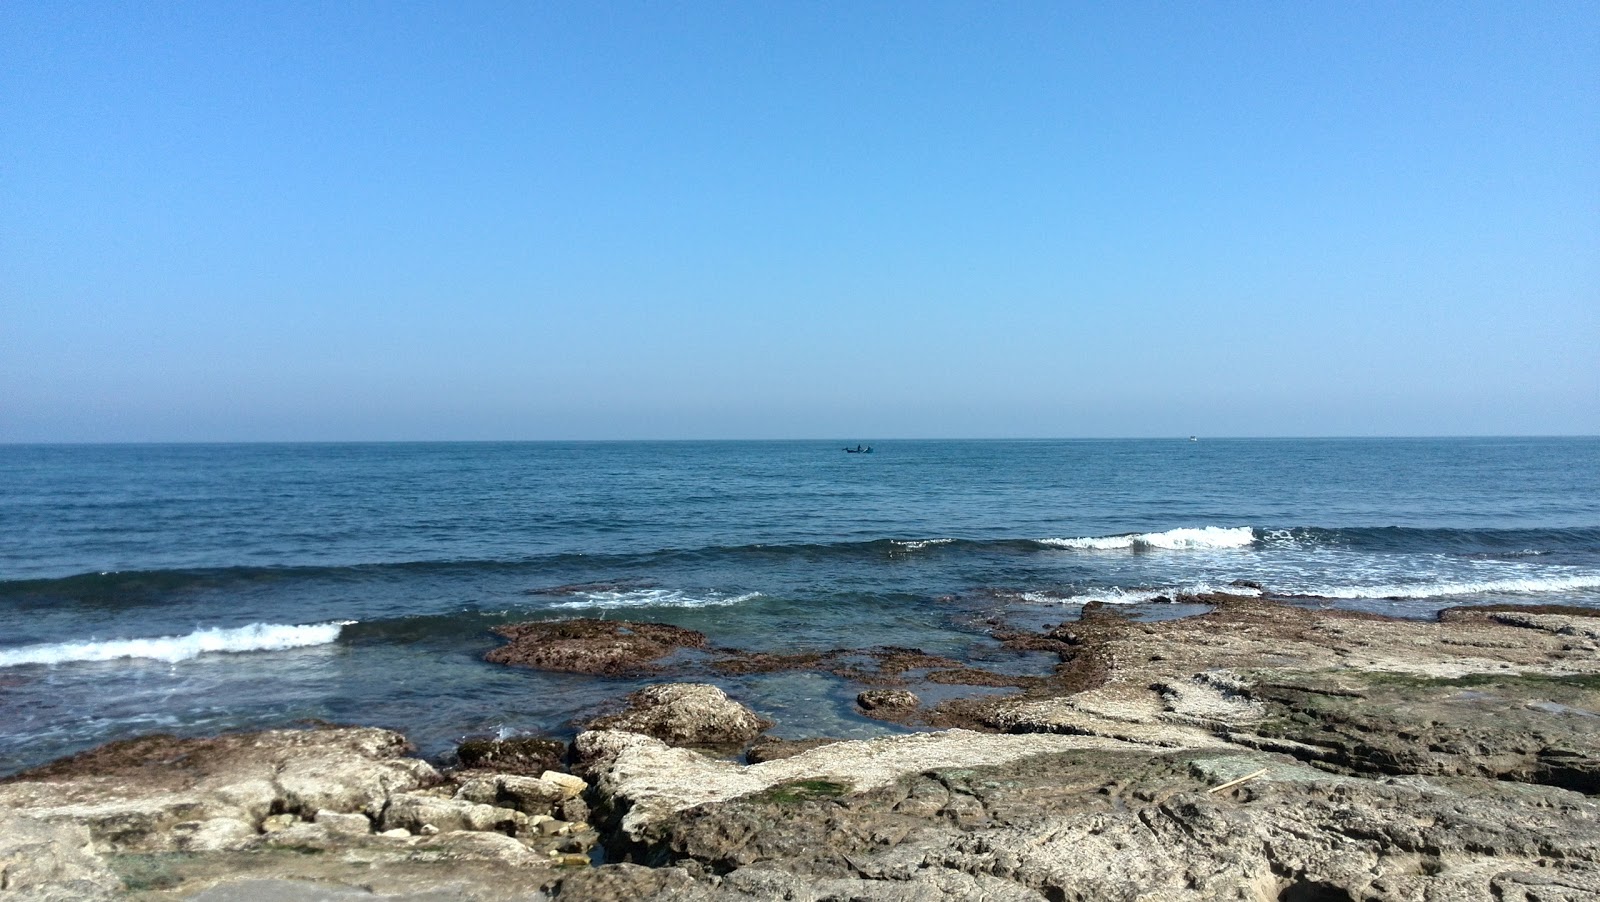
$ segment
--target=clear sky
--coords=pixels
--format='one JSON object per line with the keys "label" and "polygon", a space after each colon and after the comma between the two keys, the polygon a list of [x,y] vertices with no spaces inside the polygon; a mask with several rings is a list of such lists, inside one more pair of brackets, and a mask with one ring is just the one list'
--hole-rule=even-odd
{"label": "clear sky", "polygon": [[1133,436],[1600,434],[1600,8],[1591,3],[288,3],[70,3],[12,0],[0,5],[0,441]]}

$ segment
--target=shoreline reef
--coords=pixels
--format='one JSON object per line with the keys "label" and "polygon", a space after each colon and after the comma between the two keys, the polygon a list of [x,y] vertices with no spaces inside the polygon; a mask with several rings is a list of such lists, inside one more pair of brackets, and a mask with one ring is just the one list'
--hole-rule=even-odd
{"label": "shoreline reef", "polygon": [[[1500,606],[1447,609],[1433,621],[1393,619],[1252,595],[1198,596],[1208,614],[1144,623],[1095,605],[1080,619],[1038,632],[994,623],[993,634],[1010,648],[1055,654],[1049,674],[996,674],[910,649],[870,649],[775,657],[718,649],[699,633],[659,625],[593,621],[507,627],[492,659],[509,666],[661,674],[663,680],[624,699],[570,744],[535,738],[468,741],[448,769],[415,757],[401,734],[379,728],[330,726],[181,739],[160,735],[116,742],[0,780],[0,902],[132,899],[213,902],[509,900],[883,900],[1236,900],[1240,902],[1570,901],[1600,899],[1600,610]],[[820,669],[861,683],[861,711],[925,731],[865,740],[771,740],[771,724],[712,685],[678,681],[698,669],[718,674]],[[926,705],[911,688],[917,681],[991,689]]]}

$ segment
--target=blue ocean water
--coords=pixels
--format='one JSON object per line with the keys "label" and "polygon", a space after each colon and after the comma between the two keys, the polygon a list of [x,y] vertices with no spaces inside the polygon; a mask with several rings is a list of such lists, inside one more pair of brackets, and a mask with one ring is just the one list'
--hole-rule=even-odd
{"label": "blue ocean water", "polygon": [[[430,754],[443,754],[467,734],[561,733],[639,683],[509,669],[482,662],[496,623],[594,615],[669,622],[705,631],[716,644],[761,650],[910,645],[999,667],[1049,666],[1002,649],[985,632],[993,617],[1036,626],[1072,618],[1088,599],[1123,604],[1137,617],[1179,616],[1193,611],[1166,599],[1244,580],[1315,603],[1423,617],[1444,606],[1493,602],[1600,605],[1600,438],[1514,439],[998,441],[875,442],[874,454],[843,454],[839,442],[770,442],[0,446],[0,774],[115,738],[155,731],[195,734],[318,720],[395,726]],[[770,674],[720,680],[735,696],[778,720],[777,735],[861,736],[894,729],[854,713],[854,687],[824,674]]]}

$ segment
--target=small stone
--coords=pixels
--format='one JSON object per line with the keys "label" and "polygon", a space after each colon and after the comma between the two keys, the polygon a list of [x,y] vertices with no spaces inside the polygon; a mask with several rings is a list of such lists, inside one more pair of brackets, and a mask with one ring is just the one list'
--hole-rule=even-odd
{"label": "small stone", "polygon": [[549,814],[554,805],[567,797],[567,789],[556,782],[524,776],[506,775],[498,777],[498,804],[503,804],[529,815]]}
{"label": "small stone", "polygon": [[538,823],[537,828],[540,833],[546,836],[563,835],[569,832],[571,826],[566,822],[552,819]]}
{"label": "small stone", "polygon": [[557,847],[558,851],[569,853],[586,853],[593,847],[595,840],[595,835],[591,833],[574,834],[561,841]]}
{"label": "small stone", "polygon": [[587,821],[590,813],[589,806],[580,796],[563,801],[558,808],[562,820],[573,823],[583,823]]}
{"label": "small stone", "polygon": [[262,833],[273,833],[286,829],[298,822],[298,818],[291,814],[276,814],[264,818],[261,827]]}
{"label": "small stone", "polygon": [[540,781],[559,788],[563,799],[569,799],[579,796],[589,788],[588,783],[582,779],[573,775],[547,769],[539,778]]}
{"label": "small stone", "polygon": [[498,801],[501,793],[501,780],[496,777],[479,777],[468,780],[460,785],[455,794],[456,799],[479,804],[495,805]]}
{"label": "small stone", "polygon": [[418,831],[419,834],[425,836],[431,836],[436,835],[440,832],[439,828],[431,824],[422,824]]}
{"label": "small stone", "polygon": [[342,813],[326,809],[316,811],[313,822],[326,828],[329,833],[339,835],[365,835],[372,832],[371,822],[365,815],[356,813]]}
{"label": "small stone", "polygon": [[389,838],[402,839],[409,839],[412,835],[408,830],[401,828],[395,828],[380,832],[376,835]]}

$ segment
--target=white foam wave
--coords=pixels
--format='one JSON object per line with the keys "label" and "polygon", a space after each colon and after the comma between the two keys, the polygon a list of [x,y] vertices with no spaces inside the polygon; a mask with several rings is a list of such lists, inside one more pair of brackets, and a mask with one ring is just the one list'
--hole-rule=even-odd
{"label": "white foam wave", "polygon": [[574,600],[553,604],[552,608],[573,609],[609,609],[647,607],[671,607],[690,608],[724,606],[733,605],[753,600],[761,596],[758,591],[735,595],[718,593],[692,594],[674,589],[651,588],[649,589],[592,591],[578,593]]}
{"label": "white foam wave", "polygon": [[1471,595],[1556,593],[1600,588],[1600,574],[1559,577],[1540,577],[1469,581],[1445,581],[1409,584],[1347,585],[1303,590],[1297,594],[1340,599],[1416,599]]}
{"label": "white foam wave", "polygon": [[1178,528],[1162,532],[1098,537],[1064,538],[1048,538],[1040,540],[1042,544],[1076,550],[1163,549],[1175,550],[1240,548],[1249,546],[1256,540],[1251,527],[1209,527]]}
{"label": "white foam wave", "polygon": [[950,544],[956,540],[952,538],[934,538],[919,540],[891,540],[891,544],[909,551],[919,550],[926,547]]}
{"label": "white foam wave", "polygon": [[35,645],[0,651],[0,668],[32,664],[57,664],[73,662],[99,662],[125,658],[148,659],[172,663],[190,659],[209,652],[230,652],[271,651],[328,644],[336,641],[343,627],[356,621],[342,621],[322,624],[292,625],[258,623],[242,627],[201,629],[182,636],[95,641],[89,640]]}
{"label": "white foam wave", "polygon": [[1092,602],[1121,605],[1171,601],[1181,596],[1219,592],[1234,595],[1258,596],[1262,593],[1255,588],[1236,586],[1216,586],[1208,584],[1195,584],[1181,587],[1137,588],[1110,587],[1068,594],[1046,591],[1023,592],[1013,596],[1025,601],[1038,604],[1063,604],[1080,605]]}

